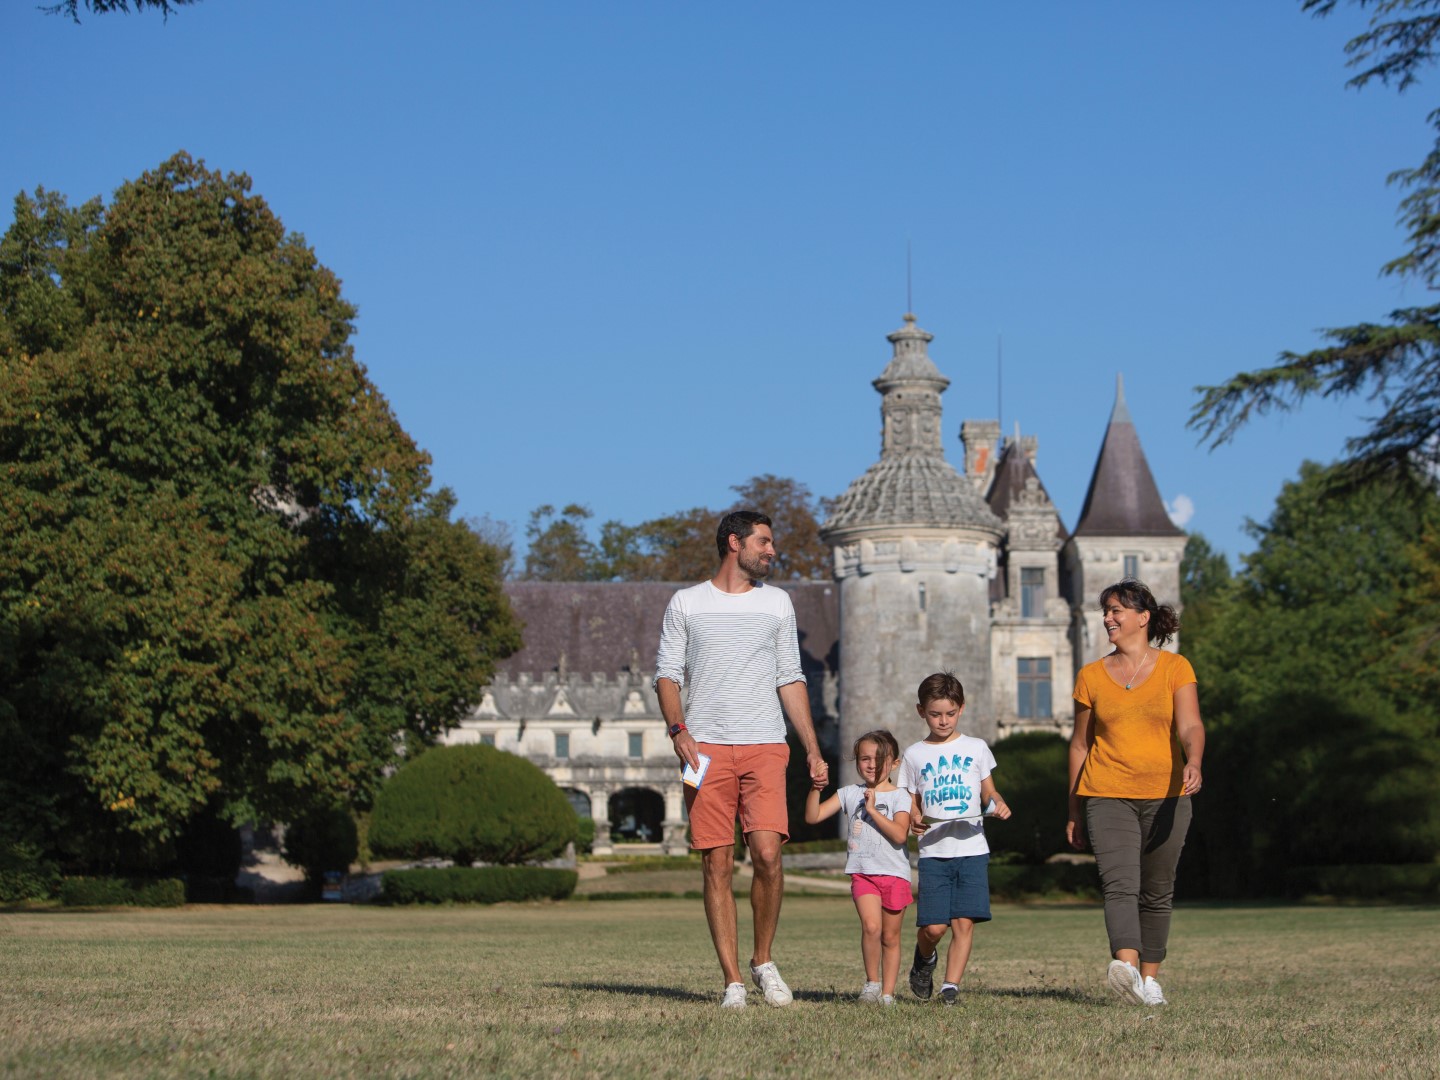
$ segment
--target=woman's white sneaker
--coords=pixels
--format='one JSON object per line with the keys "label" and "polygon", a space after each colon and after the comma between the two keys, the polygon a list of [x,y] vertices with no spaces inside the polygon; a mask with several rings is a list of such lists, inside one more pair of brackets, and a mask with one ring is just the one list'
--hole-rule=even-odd
{"label": "woman's white sneaker", "polygon": [[1148,1006],[1168,1005],[1167,1001],[1163,994],[1160,984],[1152,977],[1144,977],[1142,993],[1144,1004]]}
{"label": "woman's white sneaker", "polygon": [[1141,1005],[1145,1004],[1143,981],[1137,968],[1127,962],[1116,959],[1109,964],[1107,975],[1107,983],[1126,1004]]}
{"label": "woman's white sneaker", "polygon": [[882,997],[882,987],[880,982],[866,982],[863,986],[858,998],[859,1003],[872,1004],[880,1004]]}

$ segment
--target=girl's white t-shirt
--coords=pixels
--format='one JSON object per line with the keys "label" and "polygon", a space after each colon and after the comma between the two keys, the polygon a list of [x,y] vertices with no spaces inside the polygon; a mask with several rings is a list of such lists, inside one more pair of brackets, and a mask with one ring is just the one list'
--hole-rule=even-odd
{"label": "girl's white t-shirt", "polygon": [[[853,784],[837,791],[842,811],[847,819],[846,835],[848,843],[848,855],[845,870],[847,874],[886,875],[910,879],[911,869],[905,843],[895,845],[876,827],[865,805],[865,787],[861,784]],[[876,792],[876,809],[891,820],[898,811],[910,812],[911,794],[898,789]]]}

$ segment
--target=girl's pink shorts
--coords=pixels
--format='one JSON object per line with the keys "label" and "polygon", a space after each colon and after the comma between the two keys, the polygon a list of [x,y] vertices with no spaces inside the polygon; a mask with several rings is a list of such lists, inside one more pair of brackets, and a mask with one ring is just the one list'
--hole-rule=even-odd
{"label": "girl's pink shorts", "polygon": [[883,909],[893,911],[902,911],[913,902],[912,884],[908,879],[887,875],[871,875],[858,873],[851,875],[851,885],[852,899],[865,895],[879,895]]}

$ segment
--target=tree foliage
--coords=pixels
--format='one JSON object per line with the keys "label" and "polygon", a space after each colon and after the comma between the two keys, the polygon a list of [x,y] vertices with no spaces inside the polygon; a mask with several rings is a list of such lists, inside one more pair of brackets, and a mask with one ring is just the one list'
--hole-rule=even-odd
{"label": "tree foliage", "polygon": [[289,234],[243,175],[214,173],[182,153],[120,188],[108,208],[97,199],[74,209],[53,192],[16,197],[14,223],[0,242],[0,566],[0,732],[10,749],[0,767],[8,830],[90,863],[153,860],[192,814],[213,801],[284,820],[312,806],[367,805],[403,733],[424,743],[459,718],[520,639],[497,575],[503,556],[452,517],[453,496],[430,490],[428,465],[351,352],[353,308],[301,237]]}
{"label": "tree foliage", "polygon": [[1403,613],[1434,580],[1433,566],[1418,556],[1415,539],[1440,527],[1440,499],[1428,487],[1349,486],[1344,468],[1305,464],[1298,479],[1285,486],[1268,521],[1248,527],[1258,546],[1232,581],[1217,573],[1203,576],[1203,590],[1186,597],[1185,650],[1197,668],[1210,743],[1205,762],[1206,787],[1197,816],[1196,839],[1206,855],[1213,887],[1222,892],[1265,891],[1280,884],[1286,866],[1430,861],[1440,852],[1440,724],[1434,706],[1434,685],[1408,668],[1412,626]]}
{"label": "tree foliage", "polygon": [[778,550],[772,574],[778,581],[826,577],[831,564],[830,551],[818,535],[826,504],[812,495],[804,483],[766,473],[731,488],[738,497],[722,511],[699,506],[631,526],[612,519],[601,526],[598,543],[589,537],[588,525],[594,514],[586,505],[570,504],[558,513],[548,503],[533,510],[526,533],[530,548],[525,559],[525,580],[570,581],[698,581],[712,576],[718,563],[714,535],[720,519],[731,510],[756,507],[772,517]]}
{"label": "tree foliage", "polygon": [[49,5],[42,5],[40,9],[49,14],[66,15],[78,24],[80,20],[79,13],[81,6],[93,14],[103,14],[116,11],[128,14],[132,9],[137,12],[148,10],[158,10],[165,19],[178,8],[196,3],[199,0],[61,0],[61,2]]}
{"label": "tree foliage", "polygon": [[[1395,310],[1383,321],[1324,330],[1332,345],[1304,352],[1284,352],[1273,366],[1238,374],[1220,385],[1196,388],[1201,395],[1189,422],[1212,446],[1227,442],[1251,417],[1295,408],[1312,395],[1343,398],[1363,393],[1381,409],[1364,434],[1350,440],[1346,449],[1360,479],[1403,470],[1413,461],[1440,468],[1440,303]],[[1357,70],[1348,85],[1359,88],[1375,80],[1403,91],[1417,82],[1421,70],[1433,62],[1440,37],[1440,0],[1351,0],[1356,6],[1373,10],[1370,29],[1347,43],[1348,64]],[[1416,279],[1430,290],[1440,285],[1440,109],[1436,109],[1427,118],[1437,137],[1429,153],[1417,167],[1392,172],[1388,181],[1407,192],[1399,205],[1398,221],[1407,230],[1408,250],[1382,267],[1381,273]],[[1302,9],[1321,17],[1332,13],[1339,0],[1302,0]]]}

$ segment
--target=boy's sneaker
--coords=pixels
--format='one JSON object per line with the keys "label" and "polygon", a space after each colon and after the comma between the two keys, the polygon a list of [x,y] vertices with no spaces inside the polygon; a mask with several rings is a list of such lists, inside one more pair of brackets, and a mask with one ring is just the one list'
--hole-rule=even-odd
{"label": "boy's sneaker", "polygon": [[896,1002],[894,996],[889,994],[883,994],[880,999],[880,1004],[885,1007],[894,1006]]}
{"label": "boy's sneaker", "polygon": [[882,997],[882,988],[880,982],[866,982],[863,986],[858,998],[858,1002],[866,1004],[880,1004]]}
{"label": "boy's sneaker", "polygon": [[744,1009],[747,1004],[747,992],[743,983],[735,982],[727,985],[721,1004],[722,1009]]}
{"label": "boy's sneaker", "polygon": [[1133,965],[1117,959],[1112,961],[1108,967],[1107,978],[1108,984],[1125,1003],[1135,1005],[1145,1005],[1144,985],[1139,972]]}
{"label": "boy's sneaker", "polygon": [[959,995],[957,986],[946,984],[941,987],[940,998],[945,1006],[955,1006]]}
{"label": "boy's sneaker", "polygon": [[751,965],[752,978],[759,989],[763,991],[766,1002],[773,1006],[779,1007],[791,1004],[793,997],[790,989],[781,977],[774,961],[757,966]]}
{"label": "boy's sneaker", "polygon": [[922,958],[917,945],[908,978],[911,991],[918,999],[927,1000],[933,995],[933,975],[938,959],[938,950],[927,959]]}
{"label": "boy's sneaker", "polygon": [[1144,1004],[1148,1006],[1157,1006],[1169,1004],[1164,996],[1160,984],[1152,977],[1144,977],[1142,995]]}

